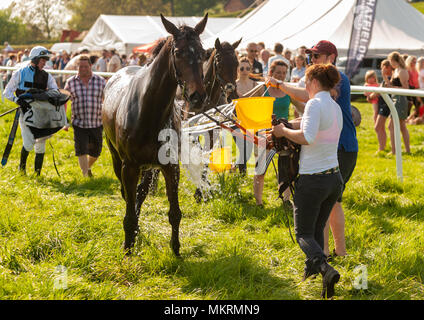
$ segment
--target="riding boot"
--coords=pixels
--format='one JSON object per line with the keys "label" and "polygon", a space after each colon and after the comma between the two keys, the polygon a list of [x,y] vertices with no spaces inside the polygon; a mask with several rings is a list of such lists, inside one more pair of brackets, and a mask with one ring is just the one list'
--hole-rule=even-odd
{"label": "riding boot", "polygon": [[335,284],[339,281],[340,277],[340,276],[339,272],[332,267],[326,262],[323,262],[320,266],[320,272],[322,276],[323,286],[322,292],[321,296],[324,298],[331,298],[334,294],[334,288]]}
{"label": "riding boot", "polygon": [[24,172],[25,174],[26,170],[26,164],[29,153],[24,147],[22,147],[21,154],[20,162],[19,166],[19,170]]}
{"label": "riding boot", "polygon": [[36,153],[35,158],[35,171],[39,177],[39,175],[40,175],[43,163],[44,155],[44,153]]}

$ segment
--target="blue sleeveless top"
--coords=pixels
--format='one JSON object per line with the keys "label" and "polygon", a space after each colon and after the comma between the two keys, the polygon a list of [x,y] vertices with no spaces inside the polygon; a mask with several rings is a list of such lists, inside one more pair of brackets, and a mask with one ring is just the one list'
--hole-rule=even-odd
{"label": "blue sleeveless top", "polygon": [[[283,96],[285,97],[276,97],[274,103],[273,109],[273,113],[277,115],[277,119],[283,118],[288,119],[289,115],[289,108],[291,101],[290,96],[288,95]],[[267,90],[264,95],[265,96],[270,97],[268,90]]]}

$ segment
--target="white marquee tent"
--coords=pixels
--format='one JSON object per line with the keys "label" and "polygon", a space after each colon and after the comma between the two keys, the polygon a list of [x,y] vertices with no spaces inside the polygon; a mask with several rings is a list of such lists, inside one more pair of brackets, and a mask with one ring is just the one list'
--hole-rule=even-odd
{"label": "white marquee tent", "polygon": [[[169,35],[163,26],[160,17],[156,16],[128,16],[106,15],[100,15],[83,40],[82,45],[87,47],[91,50],[100,50],[104,48],[113,47],[121,53],[129,54],[134,47],[153,42],[159,38],[168,36]],[[206,28],[201,37],[202,40],[207,38],[221,31],[240,20],[239,18],[213,18],[209,17]],[[203,18],[201,17],[167,17],[167,19],[177,25],[186,24],[193,27]]]}
{"label": "white marquee tent", "polygon": [[[346,55],[349,44],[356,0],[268,0],[232,26],[213,36],[205,41],[205,46],[212,45],[217,37],[224,41],[231,42],[237,40],[242,36],[243,40],[240,48],[246,47],[247,43],[263,41],[267,47],[272,49],[276,42],[282,43],[285,48],[296,49],[303,45],[310,47],[320,40],[328,40],[334,43],[339,50],[339,56]],[[420,55],[424,55],[424,16],[404,0],[377,0],[377,8],[372,37],[369,48],[368,55],[383,54],[396,50],[406,53]]]}

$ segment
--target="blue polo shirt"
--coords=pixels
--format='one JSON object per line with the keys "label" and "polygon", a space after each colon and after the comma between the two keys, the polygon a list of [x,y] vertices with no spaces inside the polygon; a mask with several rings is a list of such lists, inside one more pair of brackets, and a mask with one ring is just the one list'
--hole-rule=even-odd
{"label": "blue polo shirt", "polygon": [[337,89],[339,94],[336,101],[341,108],[343,117],[343,128],[340,136],[338,149],[341,149],[347,152],[358,152],[358,143],[356,135],[356,129],[352,119],[351,108],[350,82],[347,76],[342,72],[340,72],[341,80],[339,84]]}

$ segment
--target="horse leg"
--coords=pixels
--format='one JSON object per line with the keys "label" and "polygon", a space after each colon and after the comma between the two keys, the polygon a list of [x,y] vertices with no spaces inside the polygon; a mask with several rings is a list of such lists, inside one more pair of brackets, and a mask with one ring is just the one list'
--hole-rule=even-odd
{"label": "horse leg", "polygon": [[122,162],[120,158],[118,153],[108,138],[106,138],[106,141],[107,143],[112,157],[113,167],[115,174],[119,180],[121,184],[121,194],[124,200],[125,200],[121,178]]}
{"label": "horse leg", "polygon": [[135,208],[136,190],[140,172],[140,168],[136,165],[130,165],[124,161],[122,166],[121,175],[122,183],[126,204],[126,214],[123,223],[125,234],[125,238],[124,249],[127,250],[127,254],[131,254],[131,250],[134,245],[136,236],[139,230],[138,225],[138,218],[136,214]]}
{"label": "horse leg", "polygon": [[167,195],[170,205],[170,209],[168,214],[170,223],[172,228],[171,243],[171,247],[175,255],[178,257],[180,256],[179,250],[180,246],[179,237],[179,227],[181,219],[181,211],[179,206],[178,195],[178,186],[179,182],[180,170],[179,165],[168,165],[162,167],[162,172],[164,176],[166,183],[166,189]]}
{"label": "horse leg", "polygon": [[136,209],[137,220],[138,220],[140,213],[142,203],[143,203],[147,196],[149,192],[153,177],[154,173],[153,170],[147,170],[142,172],[140,184],[137,187],[136,204],[135,211]]}

